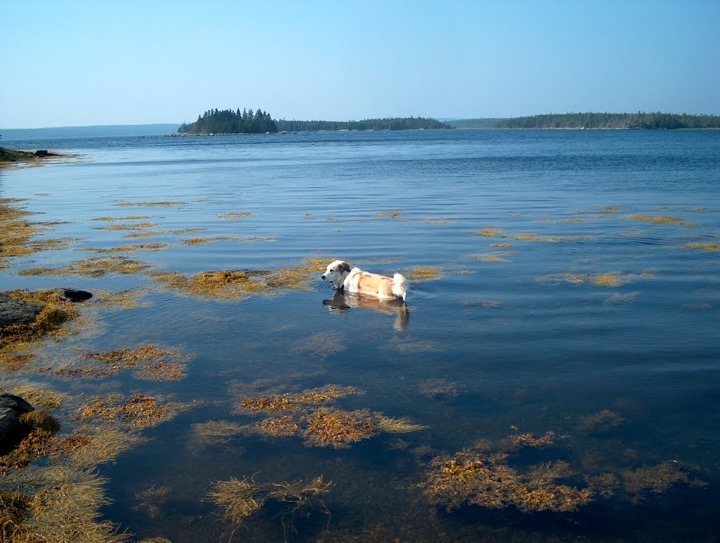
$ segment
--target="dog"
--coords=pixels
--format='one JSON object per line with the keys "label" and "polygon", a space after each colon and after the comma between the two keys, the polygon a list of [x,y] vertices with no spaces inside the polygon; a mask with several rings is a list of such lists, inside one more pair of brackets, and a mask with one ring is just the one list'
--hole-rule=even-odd
{"label": "dog", "polygon": [[331,281],[337,290],[343,290],[349,293],[371,296],[381,300],[399,299],[405,302],[408,292],[408,280],[401,274],[395,273],[393,278],[373,273],[364,271],[357,267],[351,268],[347,262],[340,260],[335,260],[327,266],[326,272],[320,277],[324,281]]}

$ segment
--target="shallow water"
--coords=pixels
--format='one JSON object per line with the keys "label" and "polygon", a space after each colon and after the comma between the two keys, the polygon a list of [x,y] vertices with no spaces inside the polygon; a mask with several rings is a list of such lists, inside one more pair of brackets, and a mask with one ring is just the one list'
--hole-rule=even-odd
{"label": "shallow water", "polygon": [[[475,541],[479,540],[712,541],[720,535],[717,519],[720,445],[717,404],[720,343],[720,253],[710,249],[720,243],[720,131],[462,131],[442,131],[297,134],[193,138],[126,138],[21,142],[24,148],[46,148],[82,156],[43,166],[0,171],[0,197],[28,199],[20,204],[42,221],[62,221],[43,236],[72,238],[68,248],[18,259],[0,275],[0,290],[70,286],[93,291],[137,291],[141,307],[97,312],[97,327],[64,346],[50,343],[44,353],[48,359],[67,357],[71,348],[93,352],[155,344],[193,355],[184,380],[158,383],[138,380],[124,374],[101,380],[46,380],[58,389],[88,395],[112,392],[172,395],[177,402],[199,402],[170,421],[142,433],[153,439],[101,467],[113,502],[104,515],[141,538],[161,535],[175,542],[227,540],[230,530],[206,495],[215,481],[253,476],[261,482],[331,479],[335,486],[323,501],[330,513],[295,519],[296,533],[285,533],[272,506],[236,533],[235,540],[357,541]],[[589,478],[612,472],[621,480],[636,469],[673,462],[706,486],[677,483],[658,491],[631,494],[621,482],[612,497],[598,496],[575,512],[520,513],[513,505],[498,510],[466,504],[450,513],[432,504],[421,488],[433,457],[454,454],[483,440],[496,443],[512,434],[556,435],[554,446],[511,454],[516,469],[563,459],[573,467],[572,485],[586,488]],[[90,278],[80,275],[22,275],[23,269],[61,267],[120,245],[153,242],[169,244],[159,250],[129,254],[157,271],[272,270],[296,267],[308,258],[342,259],[382,274],[431,268],[431,278],[412,282],[407,308],[333,307],[331,286],[320,281],[321,267],[302,290],[287,290],[230,301],[205,299],[165,289],[147,273]],[[235,410],[243,395],[296,392],[329,384],[359,387],[365,395],[342,398],[334,406],[349,410],[364,408],[429,427],[406,434],[383,433],[343,449],[311,446],[298,437],[241,436],[223,445],[197,446],[193,425],[217,419],[251,425],[260,418]],[[155,510],[136,496],[152,486],[169,489]],[[222,236],[240,238],[188,246],[182,240]],[[606,409],[615,418],[596,427],[587,422]],[[109,225],[153,223],[133,230],[102,230]],[[157,230],[154,237],[131,239],[124,235]]]}

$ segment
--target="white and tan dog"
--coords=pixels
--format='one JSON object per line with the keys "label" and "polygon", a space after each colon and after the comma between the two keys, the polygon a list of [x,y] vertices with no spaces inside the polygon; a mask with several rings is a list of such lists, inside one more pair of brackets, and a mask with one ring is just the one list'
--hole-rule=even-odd
{"label": "white and tan dog", "polygon": [[329,264],[321,277],[323,281],[331,281],[336,289],[351,293],[372,296],[381,300],[398,299],[405,301],[408,293],[408,280],[402,275],[396,272],[392,278],[364,271],[355,266],[352,270],[346,261],[336,260]]}

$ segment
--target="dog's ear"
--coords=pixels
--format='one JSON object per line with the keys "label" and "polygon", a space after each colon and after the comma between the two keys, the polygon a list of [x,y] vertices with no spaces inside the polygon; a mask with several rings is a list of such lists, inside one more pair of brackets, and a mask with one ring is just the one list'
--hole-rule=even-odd
{"label": "dog's ear", "polygon": [[347,262],[342,262],[339,267],[339,270],[341,271],[348,272],[348,273],[352,270]]}

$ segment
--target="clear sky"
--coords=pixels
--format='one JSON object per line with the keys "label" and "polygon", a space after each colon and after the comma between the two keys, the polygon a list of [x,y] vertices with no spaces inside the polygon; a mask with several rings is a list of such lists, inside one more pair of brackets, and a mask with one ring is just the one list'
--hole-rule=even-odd
{"label": "clear sky", "polygon": [[356,120],[373,117],[428,116],[439,118],[501,117],[585,111],[620,112],[652,111],[720,114],[720,0],[140,0],[0,0],[0,128],[192,122],[207,109],[261,108],[277,119]]}

